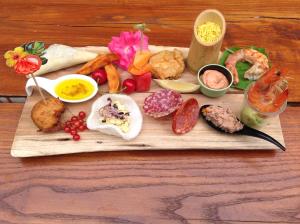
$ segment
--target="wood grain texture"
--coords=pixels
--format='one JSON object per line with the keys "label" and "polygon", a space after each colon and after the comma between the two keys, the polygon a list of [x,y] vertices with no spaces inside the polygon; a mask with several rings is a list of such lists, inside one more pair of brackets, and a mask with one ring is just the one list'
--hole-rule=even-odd
{"label": "wood grain texture", "polygon": [[282,126],[287,147],[287,151],[283,153],[268,151],[256,152],[246,151],[163,151],[103,152],[62,156],[19,159],[12,158],[9,153],[18,119],[21,113],[22,105],[14,104],[0,104],[0,210],[0,223],[20,224],[43,223],[67,224],[112,223],[248,223],[300,223],[300,169],[299,158],[300,120],[295,118],[300,112],[300,107],[288,107],[285,113],[281,116]]}
{"label": "wood grain texture", "polygon": [[[172,118],[156,120],[144,114],[142,109],[144,100],[150,93],[136,93],[131,95],[138,105],[143,115],[143,124],[142,131],[136,139],[126,141],[118,137],[106,135],[95,131],[87,131],[81,134],[81,140],[78,142],[73,141],[70,135],[63,132],[63,131],[50,134],[48,133],[37,132],[37,128],[33,123],[30,117],[32,107],[41,99],[37,92],[32,96],[27,98],[17,129],[13,145],[10,153],[15,157],[26,157],[76,153],[81,152],[139,150],[169,150],[174,149],[178,150],[197,149],[218,149],[237,150],[241,149],[250,150],[276,149],[277,147],[267,141],[247,136],[241,136],[219,133],[206,124],[203,119],[199,119],[197,125],[188,133],[180,136],[176,135],[172,132]],[[182,98],[187,99],[194,97],[197,99],[200,105],[207,104],[215,104],[231,108],[237,116],[240,111],[244,96],[243,94],[228,94],[220,98],[214,99],[207,99],[205,96],[197,94],[184,94]],[[266,126],[261,129],[284,145],[284,142],[279,117],[276,117],[269,120]],[[78,114],[78,112],[82,110],[90,113],[91,104],[99,97],[96,97],[86,103],[76,104],[67,104],[68,109],[74,114]],[[66,112],[65,116],[62,120],[70,119],[70,114]]]}
{"label": "wood grain texture", "polygon": [[[292,79],[290,83],[291,93],[288,101],[295,102],[300,101],[300,91],[298,87],[300,83],[298,76],[298,63],[300,59],[300,42],[300,22],[300,2],[296,0],[280,1],[273,0],[267,1],[242,1],[230,0],[221,3],[217,0],[209,1],[198,1],[194,0],[184,1],[179,0],[159,1],[127,1],[123,0],[107,1],[100,0],[92,1],[79,0],[65,1],[49,1],[45,2],[33,0],[24,1],[20,0],[8,1],[0,0],[0,16],[1,20],[0,29],[1,33],[0,40],[0,54],[22,43],[35,39],[44,41],[48,44],[59,43],[75,46],[97,45],[101,46],[107,44],[113,35],[117,35],[123,30],[131,29],[133,23],[144,22],[149,24],[152,31],[149,35],[151,44],[189,47],[191,39],[194,20],[201,11],[208,8],[218,8],[224,15],[228,24],[223,47],[238,45],[246,46],[251,45],[266,47],[270,53],[273,63],[289,68]],[[0,95],[25,95],[24,88],[25,78],[17,75],[4,66],[2,57],[0,63],[0,75],[2,82],[0,82]]]}

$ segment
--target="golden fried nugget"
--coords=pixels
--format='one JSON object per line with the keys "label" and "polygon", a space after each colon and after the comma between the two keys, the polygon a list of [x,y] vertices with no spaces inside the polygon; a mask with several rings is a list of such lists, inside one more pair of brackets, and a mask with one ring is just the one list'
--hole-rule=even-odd
{"label": "golden fried nugget", "polygon": [[46,99],[46,103],[42,100],[36,103],[32,109],[31,114],[31,118],[34,123],[41,131],[46,132],[51,132],[56,131],[61,129],[60,120],[61,116],[65,109],[63,102],[56,98],[51,97]]}
{"label": "golden fried nugget", "polygon": [[184,60],[182,52],[176,49],[173,50],[175,51],[171,51],[165,50],[160,52],[156,54],[151,57],[149,62],[152,68],[151,70],[155,78],[162,79],[179,79],[183,72],[185,67]]}
{"label": "golden fried nugget", "polygon": [[118,60],[119,58],[117,55],[113,54],[105,54],[97,56],[94,60],[90,61],[84,65],[77,71],[75,72],[78,74],[82,74],[87,75],[91,73],[97,69],[103,67],[108,64],[112,63],[114,61]]}

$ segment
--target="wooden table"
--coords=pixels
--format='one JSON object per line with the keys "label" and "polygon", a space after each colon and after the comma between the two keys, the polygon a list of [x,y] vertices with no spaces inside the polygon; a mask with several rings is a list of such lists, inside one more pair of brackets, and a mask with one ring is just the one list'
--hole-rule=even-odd
{"label": "wooden table", "polygon": [[[282,1],[271,0],[267,2],[255,1],[208,1],[103,1],[68,0],[64,1],[26,1],[20,0],[8,1],[0,0],[0,54],[21,43],[31,40],[44,40],[47,44],[60,43],[76,46],[107,44],[112,35],[117,35],[120,31],[130,29],[133,23],[145,21],[150,26],[152,31],[149,35],[151,44],[166,45],[189,46],[193,22],[198,13],[207,8],[216,8],[222,11],[226,18],[228,27],[223,46],[242,45],[253,45],[266,47],[270,53],[273,63],[290,68],[290,104],[281,118],[287,149],[286,153],[280,153],[265,151],[256,152],[226,151],[179,151],[108,152],[25,159],[15,159],[10,156],[10,149],[17,124],[23,105],[11,103],[0,103],[0,223],[28,224],[33,223],[77,224],[96,223],[239,223],[243,222],[260,223],[300,223],[300,153],[299,149],[300,129],[299,115],[300,111],[300,82],[298,68],[300,54],[300,2],[296,0]],[[1,58],[0,71],[0,96],[24,96],[24,77],[15,75],[5,67]]]}

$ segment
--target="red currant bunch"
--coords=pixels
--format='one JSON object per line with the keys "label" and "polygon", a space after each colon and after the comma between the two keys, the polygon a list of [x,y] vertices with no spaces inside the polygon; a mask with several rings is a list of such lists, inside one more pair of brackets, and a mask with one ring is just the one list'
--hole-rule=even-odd
{"label": "red currant bunch", "polygon": [[85,118],[86,118],[86,114],[84,111],[80,111],[77,116],[72,116],[71,119],[68,120],[64,123],[63,128],[66,133],[70,133],[71,134],[74,141],[78,141],[80,140],[80,136],[78,133],[78,132],[82,132],[86,130],[87,128]]}

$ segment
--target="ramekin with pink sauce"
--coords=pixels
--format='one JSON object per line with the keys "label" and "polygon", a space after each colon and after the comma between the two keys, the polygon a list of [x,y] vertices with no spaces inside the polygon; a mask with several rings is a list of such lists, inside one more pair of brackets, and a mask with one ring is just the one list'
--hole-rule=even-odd
{"label": "ramekin with pink sauce", "polygon": [[221,65],[217,64],[208,64],[199,69],[198,74],[198,79],[200,86],[200,91],[206,96],[214,98],[222,96],[227,92],[233,83],[233,76],[231,72],[225,67]]}

